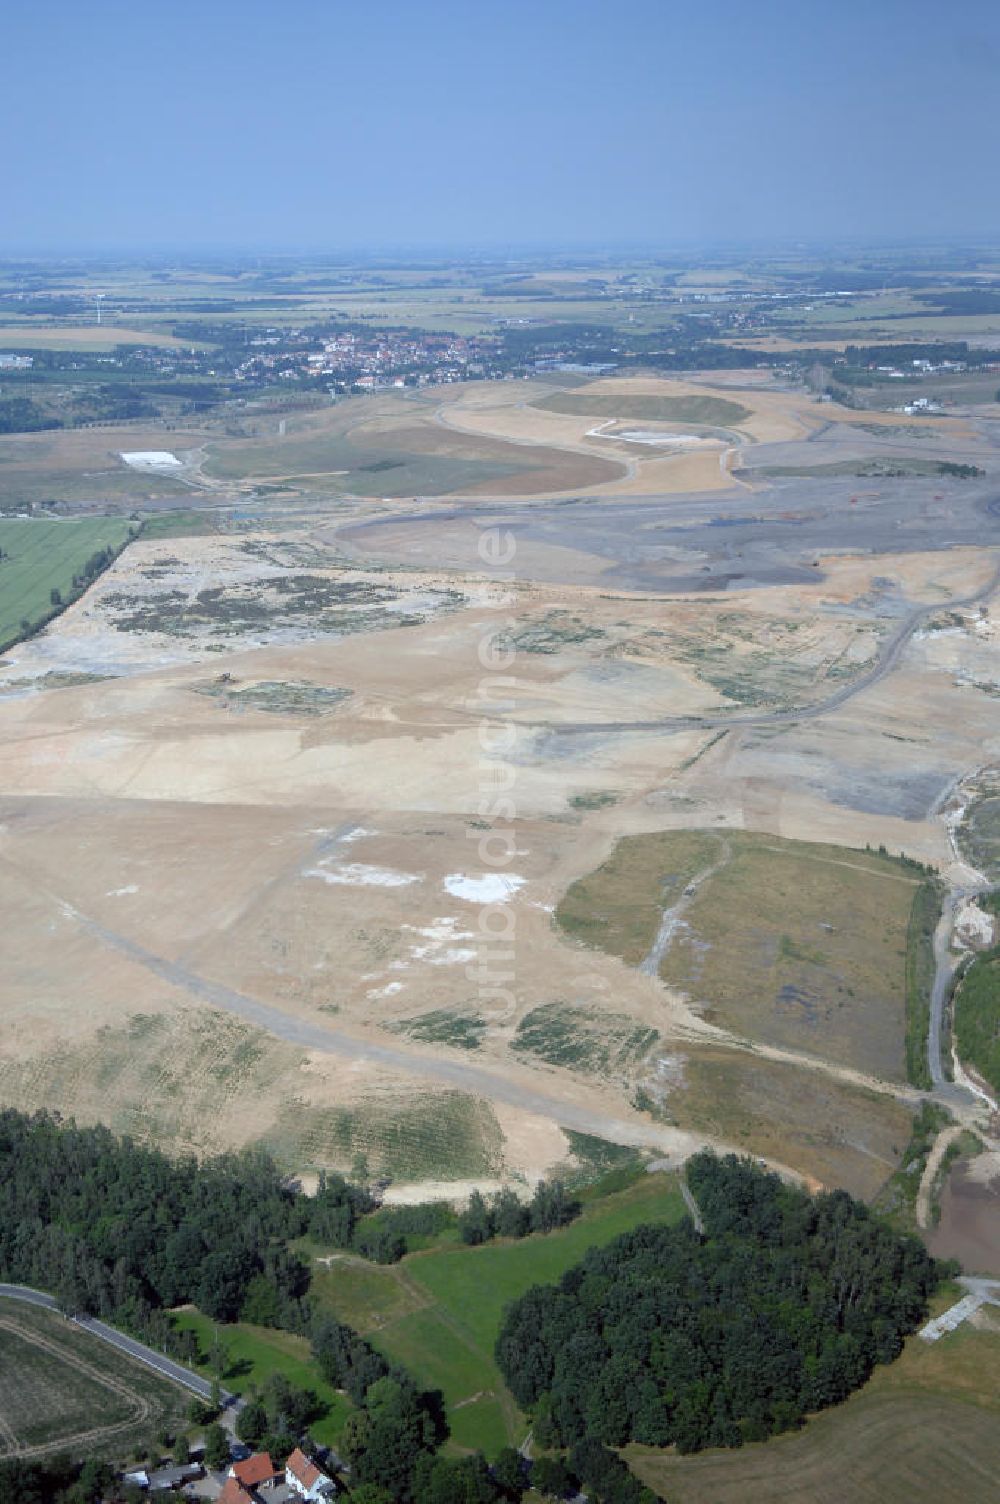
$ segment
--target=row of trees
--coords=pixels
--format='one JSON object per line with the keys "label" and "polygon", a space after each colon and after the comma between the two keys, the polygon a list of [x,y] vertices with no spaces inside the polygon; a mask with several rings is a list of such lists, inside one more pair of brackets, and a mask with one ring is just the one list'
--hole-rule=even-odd
{"label": "row of trees", "polygon": [[737,1446],[798,1424],[807,1413],[837,1402],[865,1381],[874,1365],[897,1357],[904,1337],[922,1320],[939,1272],[919,1240],[899,1236],[843,1191],[813,1199],[747,1161],[704,1154],[689,1162],[688,1177],[707,1229],[703,1239],[688,1220],[676,1227],[640,1226],[604,1249],[593,1249],[553,1287],[534,1287],[509,1309],[497,1341],[496,1358],[516,1400],[535,1415],[534,1433],[541,1446],[568,1445],[590,1438],[617,1447],[631,1440],[692,1451],[709,1445]]}
{"label": "row of trees", "polygon": [[[0,1459],[0,1504],[143,1504],[148,1495],[138,1485],[124,1482],[109,1463],[92,1459],[82,1462],[63,1456],[37,1461],[21,1459]],[[184,1497],[170,1489],[155,1496],[164,1504],[170,1504]]]}
{"label": "row of trees", "polygon": [[286,1456],[293,1450],[310,1424],[325,1412],[315,1393],[295,1386],[281,1373],[272,1373],[260,1389],[250,1397],[238,1414],[235,1429],[240,1440],[256,1448],[266,1450],[276,1457]]}
{"label": "row of trees", "polygon": [[975,1068],[994,1091],[1000,1091],[1000,947],[994,947],[976,956],[960,980],[953,1003],[955,1039],[959,1055],[963,1062]]}
{"label": "row of trees", "polygon": [[568,1224],[581,1213],[581,1203],[570,1195],[560,1181],[539,1181],[530,1203],[524,1204],[510,1188],[503,1188],[487,1200],[478,1190],[472,1193],[467,1208],[458,1219],[460,1237],[465,1244],[478,1245],[499,1236],[520,1239],[532,1233],[545,1233]]}

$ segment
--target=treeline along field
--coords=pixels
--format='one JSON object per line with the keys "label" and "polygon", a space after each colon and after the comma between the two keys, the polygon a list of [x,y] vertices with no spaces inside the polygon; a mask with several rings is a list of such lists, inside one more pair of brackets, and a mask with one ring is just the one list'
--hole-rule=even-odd
{"label": "treeline along field", "polygon": [[571,1446],[589,1438],[617,1448],[631,1441],[692,1452],[708,1447],[737,1447],[801,1425],[807,1414],[838,1403],[867,1380],[876,1364],[892,1362],[902,1351],[903,1338],[921,1323],[940,1270],[917,1238],[901,1237],[843,1191],[813,1198],[746,1160],[703,1153],[688,1162],[688,1179],[706,1226],[702,1237],[689,1220],[676,1227],[638,1227],[604,1249],[593,1249],[553,1287],[535,1287],[509,1308],[496,1345],[497,1362],[517,1402],[533,1414],[534,1436],[540,1446]]}
{"label": "treeline along field", "polygon": [[995,1092],[1000,1092],[1000,947],[995,947],[976,958],[966,972],[955,995],[954,1008],[954,1029],[958,1053],[963,1063],[974,1068]]}
{"label": "treeline along field", "polygon": [[122,518],[67,520],[0,518],[0,652],[39,629],[81,594],[137,533],[137,526]]}

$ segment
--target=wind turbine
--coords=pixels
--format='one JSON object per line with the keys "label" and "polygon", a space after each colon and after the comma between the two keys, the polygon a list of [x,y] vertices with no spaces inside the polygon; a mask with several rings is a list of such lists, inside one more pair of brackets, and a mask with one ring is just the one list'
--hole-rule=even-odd
{"label": "wind turbine", "polygon": [[102,301],[107,295],[103,293],[95,293],[94,297],[97,313],[97,326],[100,327],[102,322]]}

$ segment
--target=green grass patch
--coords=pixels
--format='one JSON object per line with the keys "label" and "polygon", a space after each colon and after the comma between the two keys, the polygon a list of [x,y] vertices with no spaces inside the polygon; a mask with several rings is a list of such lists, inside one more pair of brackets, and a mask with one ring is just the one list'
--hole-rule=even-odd
{"label": "green grass patch", "polygon": [[907,1079],[913,1084],[927,1090],[932,1086],[927,1055],[927,1047],[930,1018],[930,999],[936,967],[933,946],[934,932],[940,917],[943,891],[939,880],[927,877],[914,891],[906,935],[905,995],[906,1002],[905,1039]]}
{"label": "green grass patch", "polygon": [[41,627],[81,594],[81,588],[72,582],[104,548],[116,555],[128,541],[133,524],[122,518],[89,518],[77,521],[30,519],[0,519],[0,652]]}
{"label": "green grass patch", "polygon": [[[320,1306],[335,1311],[339,1319],[359,1332],[369,1337],[382,1327],[394,1323],[427,1305],[427,1296],[405,1277],[405,1265],[374,1265],[353,1254],[336,1253],[328,1264],[313,1264],[311,1299]],[[308,1250],[300,1245],[299,1250],[304,1256]]]}
{"label": "green grass patch", "polygon": [[395,1032],[402,1033],[421,1042],[440,1044],[466,1050],[478,1050],[486,1030],[486,1023],[476,1015],[462,1013],[454,1010],[438,1009],[412,1018],[399,1021],[388,1026]]}
{"label": "green grass patch", "polygon": [[683,1213],[683,1201],[672,1176],[650,1175],[620,1194],[594,1202],[572,1225],[552,1233],[512,1242],[498,1241],[473,1249],[456,1248],[415,1255],[405,1266],[412,1280],[426,1289],[437,1305],[468,1332],[482,1351],[490,1354],[505,1306],[533,1284],[554,1281],[593,1245],[607,1243],[630,1228],[647,1221],[678,1221]]}
{"label": "green grass patch", "polygon": [[291,1384],[314,1393],[324,1413],[310,1426],[310,1432],[321,1445],[337,1445],[344,1422],[353,1408],[348,1400],[322,1377],[312,1357],[308,1340],[290,1333],[243,1323],[221,1326],[199,1312],[186,1310],[176,1313],[172,1318],[175,1329],[193,1331],[199,1344],[199,1360],[194,1366],[208,1378],[213,1377],[209,1359],[216,1331],[225,1349],[226,1360],[221,1379],[223,1387],[241,1396],[261,1386],[272,1373],[280,1372]]}
{"label": "green grass patch", "polygon": [[596,790],[576,794],[570,797],[568,801],[570,807],[576,810],[595,810],[615,805],[619,802],[621,795],[616,792],[608,790]]}
{"label": "green grass patch", "polygon": [[532,405],[546,411],[565,414],[611,418],[654,420],[724,427],[736,426],[751,416],[750,410],[741,404],[727,399],[705,395],[671,396],[635,394],[593,393],[585,387],[541,399]]}
{"label": "green grass patch", "polygon": [[499,1240],[474,1248],[451,1244],[408,1256],[399,1266],[368,1271],[351,1261],[337,1262],[314,1278],[313,1301],[363,1332],[387,1356],[405,1365],[420,1385],[440,1388],[445,1397],[454,1446],[494,1452],[505,1444],[520,1444],[527,1426],[507,1392],[493,1359],[493,1348],[505,1307],[534,1284],[555,1281],[592,1246],[605,1243],[642,1222],[678,1222],[685,1213],[675,1177],[662,1174],[635,1176],[632,1167],[620,1167],[627,1182],[621,1189],[593,1187],[581,1195],[585,1208],[575,1223],[551,1233],[514,1241]]}
{"label": "green grass patch", "polygon": [[45,691],[56,689],[72,688],[105,681],[114,676],[100,673],[53,670],[41,675],[7,680],[0,683],[0,694],[14,694],[24,690]]}
{"label": "green grass patch", "polygon": [[577,1166],[576,1170],[563,1178],[574,1187],[590,1187],[592,1196],[611,1196],[617,1191],[623,1191],[645,1173],[645,1161],[638,1149],[633,1149],[623,1143],[612,1143],[588,1133],[577,1133],[571,1128],[564,1128],[563,1132]]}
{"label": "green grass patch", "polygon": [[511,642],[516,649],[529,653],[543,655],[557,654],[567,648],[606,638],[607,634],[603,629],[592,625],[579,616],[566,610],[556,609],[528,622],[511,634]]}
{"label": "green grass patch", "polygon": [[952,462],[917,458],[874,457],[866,459],[837,461],[813,466],[768,466],[750,471],[752,475],[772,478],[788,476],[801,477],[851,476],[859,478],[886,479],[925,476],[966,479],[982,476],[985,472],[974,465],[957,465]]}
{"label": "green grass patch", "polygon": [[959,1056],[964,1063],[974,1068],[994,1091],[1000,1091],[1000,947],[995,947],[975,958],[963,976],[954,998],[954,1032]]}
{"label": "green grass patch", "polygon": [[153,540],[213,534],[220,531],[220,525],[228,521],[227,514],[209,510],[177,509],[146,514],[144,520],[143,535],[146,540]]}
{"label": "green grass patch", "polygon": [[192,686],[196,692],[213,699],[226,708],[238,711],[244,709],[261,711],[269,713],[316,717],[330,713],[351,696],[353,691],[341,687],[320,685],[304,681],[258,681],[245,685],[238,684],[228,677]]}

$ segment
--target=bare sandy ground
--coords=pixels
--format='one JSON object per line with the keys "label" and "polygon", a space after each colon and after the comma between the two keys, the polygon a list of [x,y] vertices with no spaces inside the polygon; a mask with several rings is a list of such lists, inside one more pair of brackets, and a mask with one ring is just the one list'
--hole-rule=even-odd
{"label": "bare sandy ground", "polygon": [[[80,604],[0,668],[0,878],[9,938],[0,1033],[0,1094],[20,1105],[45,1104],[200,1150],[263,1138],[284,1146],[297,1167],[351,1161],[335,1144],[337,1113],[372,1122],[455,1091],[488,1105],[500,1159],[477,1177],[443,1162],[405,1184],[461,1188],[510,1176],[530,1181],[568,1158],[567,1128],[683,1154],[706,1136],[637,1108],[635,1088],[648,1064],[598,1075],[515,1050],[518,1026],[536,1008],[589,1009],[612,1027],[655,1030],[661,1052],[733,1043],[658,981],[565,937],[551,916],[566,887],[601,864],[622,834],[711,826],[902,851],[936,864],[952,860],[936,801],[951,782],[1000,753],[996,607],[965,609],[911,640],[894,672],[823,718],[765,725],[768,706],[809,706],[871,663],[901,612],[971,594],[996,567],[989,550],[967,547],[826,554],[821,574],[802,582],[690,594],[611,588],[577,533],[540,544],[574,566],[562,584],[523,575],[510,582],[450,566],[437,533],[419,534],[399,568],[344,554],[323,509],[295,530],[133,545]],[[283,601],[299,575],[366,592],[365,618],[347,626],[339,603],[292,620],[265,613],[245,628],[220,615],[176,632],[151,618],[123,631],[122,622],[174,593],[191,603],[206,589]],[[585,421],[526,408],[515,384],[480,385],[447,394],[447,424],[513,441],[590,449]],[[828,405],[755,387],[728,387],[750,409],[745,443],[792,444],[833,418]],[[682,465],[706,466],[728,487],[716,450],[664,459],[631,454],[619,493],[699,489]],[[512,983],[483,988],[483,914],[498,891],[515,936]],[[229,698],[259,685],[294,684],[348,692],[328,714],[304,715]],[[761,725],[622,730],[621,723],[744,712],[759,707]],[[421,1035],[419,1025],[439,1016],[476,1023],[475,1049]],[[705,394],[707,385],[636,378],[596,384],[600,391]],[[50,672],[109,675],[67,688],[45,688]],[[509,671],[490,669],[490,643],[513,649]],[[358,519],[402,510],[376,501],[356,506]],[[835,1094],[839,1076],[820,1056],[811,1063]],[[823,1163],[848,1165],[844,1144]]]}

